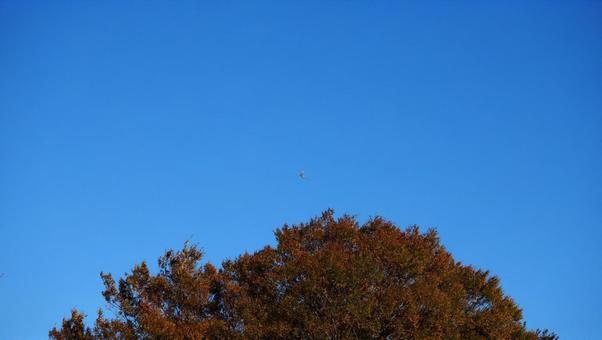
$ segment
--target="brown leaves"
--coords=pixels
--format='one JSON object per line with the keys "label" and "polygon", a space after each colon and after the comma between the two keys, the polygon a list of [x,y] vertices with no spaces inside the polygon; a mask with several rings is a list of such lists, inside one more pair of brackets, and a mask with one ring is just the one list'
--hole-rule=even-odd
{"label": "brown leaves", "polygon": [[101,274],[105,287],[103,295],[116,312],[116,319],[105,319],[101,310],[93,328],[84,328],[83,315],[73,310],[71,318],[63,321],[61,330],[53,329],[49,335],[56,339],[158,338],[181,339],[222,338],[287,338],[391,338],[410,339],[433,338],[549,338],[554,335],[526,331],[520,310],[509,297],[504,296],[496,277],[460,264],[441,246],[436,232],[431,230],[422,235],[416,226],[403,231],[382,218],[375,218],[360,226],[351,215],[335,219],[333,211],[329,210],[306,224],[283,227],[275,232],[278,243],[277,248],[267,247],[253,254],[243,254],[235,260],[225,261],[219,271],[210,264],[199,266],[203,253],[196,247],[186,243],[181,251],[167,251],[159,260],[159,273],[153,276],[144,262],[134,267],[130,273],[116,283],[110,274]]}

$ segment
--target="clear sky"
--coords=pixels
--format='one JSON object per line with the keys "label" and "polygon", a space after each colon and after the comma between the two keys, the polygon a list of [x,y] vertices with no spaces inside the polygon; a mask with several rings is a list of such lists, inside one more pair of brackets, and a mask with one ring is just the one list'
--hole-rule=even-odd
{"label": "clear sky", "polygon": [[[0,1],[0,273],[0,339],[42,339],[74,306],[95,318],[96,309],[104,306],[100,270],[119,276],[143,259],[154,264],[165,249],[180,247],[188,237],[205,249],[208,260],[218,264],[224,259],[274,243],[273,230],[283,224],[304,221],[331,206],[338,213],[355,213],[362,222],[378,213],[403,227],[412,224],[439,229],[443,244],[462,262],[490,270],[501,278],[503,289],[522,307],[529,328],[550,328],[566,339],[594,339],[602,333],[600,281],[602,269],[602,1],[439,2],[339,1]],[[299,180],[298,171],[304,170],[308,180]]]}

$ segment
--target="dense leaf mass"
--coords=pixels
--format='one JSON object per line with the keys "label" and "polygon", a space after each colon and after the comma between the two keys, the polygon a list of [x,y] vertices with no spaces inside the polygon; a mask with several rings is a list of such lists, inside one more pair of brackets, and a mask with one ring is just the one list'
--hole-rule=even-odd
{"label": "dense leaf mass", "polygon": [[220,271],[210,264],[200,265],[203,253],[196,247],[186,244],[182,250],[176,252],[169,250],[159,260],[159,272],[153,276],[145,263],[135,266],[130,274],[116,282],[110,274],[101,274],[105,287],[103,295],[116,316],[108,319],[99,311],[94,327],[85,327],[83,314],[74,310],[70,318],[63,320],[62,327],[52,329],[49,334],[52,339],[551,339],[558,338],[553,333],[526,330],[520,310],[510,297],[505,296],[496,277],[456,262],[440,243],[434,229],[422,234],[416,226],[403,231],[382,218],[375,218],[360,226],[354,217],[346,216],[336,219],[330,209],[308,223],[292,226],[286,225],[276,231],[277,245],[224,262]]}

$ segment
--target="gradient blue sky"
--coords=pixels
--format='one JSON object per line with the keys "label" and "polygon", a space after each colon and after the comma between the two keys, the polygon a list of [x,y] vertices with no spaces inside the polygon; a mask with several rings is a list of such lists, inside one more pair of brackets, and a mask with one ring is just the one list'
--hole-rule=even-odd
{"label": "gradient blue sky", "polygon": [[[356,215],[363,221],[377,213],[403,226],[414,224],[437,228],[446,247],[462,262],[489,269],[500,277],[504,289],[522,308],[529,328],[552,328],[564,339],[594,339],[602,333],[600,281],[602,277],[602,161],[602,3],[598,1],[435,2],[339,1],[64,1],[37,2],[0,0],[0,273],[0,339],[40,339],[75,306],[93,317],[102,305],[100,270],[120,275],[142,259],[154,263],[166,248],[180,247],[188,237],[206,250],[208,260],[215,262],[274,243],[273,230],[283,224],[303,221],[327,208]],[[303,168],[310,180],[300,182],[296,173]]]}

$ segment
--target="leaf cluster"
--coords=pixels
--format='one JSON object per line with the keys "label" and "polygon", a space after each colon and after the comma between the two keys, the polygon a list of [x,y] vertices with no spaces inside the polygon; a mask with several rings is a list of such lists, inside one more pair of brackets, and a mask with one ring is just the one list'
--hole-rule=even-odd
{"label": "leaf cluster", "polygon": [[511,298],[503,294],[498,277],[455,261],[441,244],[434,229],[421,233],[416,225],[402,231],[392,223],[377,216],[361,226],[353,216],[334,217],[333,210],[327,210],[319,217],[298,225],[284,226],[276,231],[277,247],[268,246],[252,254],[246,253],[233,260],[226,260],[219,271],[211,264],[200,265],[204,253],[195,246],[187,243],[178,251],[169,250],[158,260],[159,272],[152,275],[144,262],[136,266],[125,277],[115,281],[111,274],[100,273],[105,286],[103,295],[116,316],[107,319],[101,309],[93,326],[86,328],[83,314],[75,310],[69,319],[64,319],[61,327],[52,329],[48,335],[54,339],[557,339],[556,335],[547,331],[530,331],[526,329],[521,311]]}

